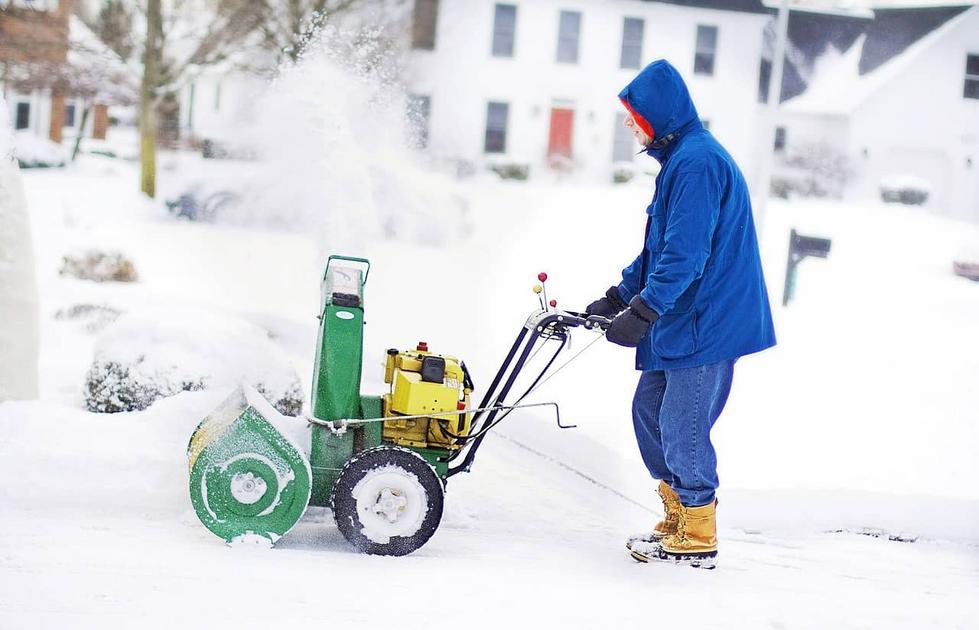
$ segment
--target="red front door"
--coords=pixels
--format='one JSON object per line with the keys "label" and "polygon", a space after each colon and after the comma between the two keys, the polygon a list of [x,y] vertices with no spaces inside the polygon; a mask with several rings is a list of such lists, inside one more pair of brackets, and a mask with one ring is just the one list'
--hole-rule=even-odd
{"label": "red front door", "polygon": [[548,155],[550,157],[560,156],[568,159],[572,158],[572,137],[574,110],[563,108],[552,108],[551,112],[550,125]]}

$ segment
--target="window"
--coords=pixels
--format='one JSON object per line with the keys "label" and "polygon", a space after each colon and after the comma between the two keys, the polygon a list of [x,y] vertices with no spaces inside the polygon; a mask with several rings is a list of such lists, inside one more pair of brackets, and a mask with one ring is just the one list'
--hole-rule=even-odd
{"label": "window", "polygon": [[971,99],[979,99],[979,54],[968,54],[966,62],[966,75],[964,89],[964,97]]}
{"label": "window", "polygon": [[559,30],[557,56],[557,61],[565,63],[578,63],[578,58],[579,38],[581,19],[581,13],[572,11],[561,11],[559,21]]}
{"label": "window", "polygon": [[412,47],[416,49],[431,50],[435,48],[436,29],[438,10],[438,0],[415,0],[413,12],[412,33]]}
{"label": "window", "polygon": [[495,10],[492,46],[492,55],[496,57],[514,57],[514,45],[517,7],[513,5],[501,4],[495,4]]}
{"label": "window", "polygon": [[715,57],[718,33],[718,28],[713,26],[697,25],[696,47],[694,65],[694,70],[695,74],[714,75]]}
{"label": "window", "polygon": [[75,124],[76,108],[74,104],[66,104],[64,111],[64,127],[74,128]]}
{"label": "window", "polygon": [[15,125],[16,130],[28,129],[30,121],[30,104],[26,102],[20,102],[16,104]]}
{"label": "window", "polygon": [[778,126],[775,130],[774,148],[775,152],[782,152],[785,150],[787,138],[787,132],[785,127]]}
{"label": "window", "polygon": [[637,18],[625,18],[623,24],[622,44],[620,60],[620,67],[626,69],[637,69],[641,67],[644,27],[644,20]]}
{"label": "window", "polygon": [[500,102],[489,102],[487,110],[487,117],[485,139],[485,153],[504,153],[506,150],[506,139],[509,104]]}
{"label": "window", "polygon": [[410,95],[408,103],[408,115],[410,126],[414,133],[414,138],[415,143],[418,148],[426,148],[428,144],[430,113],[430,97],[421,95]]}
{"label": "window", "polygon": [[626,113],[617,113],[615,116],[615,124],[613,140],[613,162],[632,162],[639,149],[638,145],[632,133],[624,124],[626,117]]}

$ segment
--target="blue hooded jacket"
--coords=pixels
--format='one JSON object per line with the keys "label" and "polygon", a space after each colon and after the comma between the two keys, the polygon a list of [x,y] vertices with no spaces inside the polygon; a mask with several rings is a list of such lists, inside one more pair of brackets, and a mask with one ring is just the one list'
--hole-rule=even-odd
{"label": "blue hooded jacket", "polygon": [[732,359],[774,346],[775,336],[747,185],[732,157],[702,125],[683,79],[672,65],[662,60],[647,65],[618,97],[654,138],[646,151],[662,164],[648,212],[644,251],[624,270],[618,292],[626,303],[637,295],[661,316],[638,345],[636,364],[638,370],[659,370],[699,366]]}

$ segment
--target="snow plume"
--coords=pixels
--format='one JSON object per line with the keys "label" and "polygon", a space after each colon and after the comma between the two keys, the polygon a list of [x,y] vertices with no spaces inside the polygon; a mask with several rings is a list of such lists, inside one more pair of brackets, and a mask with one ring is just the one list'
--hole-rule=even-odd
{"label": "snow plume", "polygon": [[462,204],[451,180],[424,170],[408,111],[409,99],[399,79],[402,73],[395,47],[377,31],[345,31],[328,25],[305,47],[297,63],[283,67],[253,110],[251,124],[239,132],[243,141],[260,155],[257,178],[250,181],[238,212],[242,221],[287,225],[317,236],[324,250],[360,251],[366,241],[378,238],[403,238],[417,242],[439,243],[450,235],[443,230],[460,231]]}

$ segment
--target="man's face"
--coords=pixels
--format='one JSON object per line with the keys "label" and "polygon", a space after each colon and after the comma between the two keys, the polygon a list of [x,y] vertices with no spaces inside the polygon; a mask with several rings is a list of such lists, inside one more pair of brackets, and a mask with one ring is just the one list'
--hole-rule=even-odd
{"label": "man's face", "polygon": [[632,114],[628,113],[624,121],[624,124],[633,134],[639,144],[645,147],[648,145],[651,139],[636,122]]}

